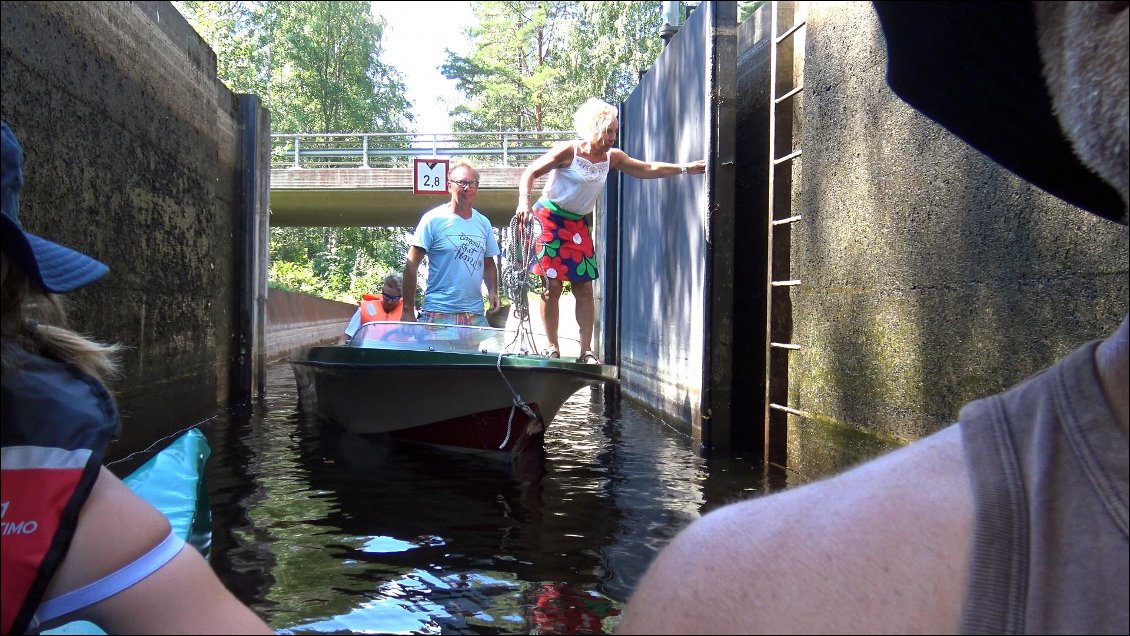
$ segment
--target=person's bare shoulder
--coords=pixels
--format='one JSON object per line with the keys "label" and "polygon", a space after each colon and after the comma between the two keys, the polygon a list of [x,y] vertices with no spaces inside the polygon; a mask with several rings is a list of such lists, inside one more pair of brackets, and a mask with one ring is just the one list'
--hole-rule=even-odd
{"label": "person's bare shoulder", "polygon": [[570,140],[566,140],[557,142],[552,146],[548,154],[553,158],[553,168],[566,167],[573,161],[575,142]]}
{"label": "person's bare shoulder", "polygon": [[91,492],[81,511],[77,528],[66,558],[53,578],[47,594],[48,598],[70,591],[113,572],[136,559],[164,540],[170,529],[169,522],[160,512],[141,499],[107,469],[103,467]]}
{"label": "person's bare shoulder", "polygon": [[533,180],[545,175],[551,170],[568,166],[573,161],[573,141],[561,141],[555,143],[543,154],[529,164],[523,172],[522,179],[526,180],[527,187],[532,184]]}
{"label": "person's bare shoulder", "polygon": [[958,631],[965,584],[971,527],[972,503],[958,426],[953,427],[830,479],[773,495],[727,506],[708,514],[678,535],[653,563],[625,609],[617,633],[778,633],[913,632],[944,633]]}
{"label": "person's bare shoulder", "polygon": [[[200,554],[193,547],[185,546],[169,561],[152,573],[125,589],[97,603],[84,607],[62,620],[88,619],[111,633],[174,633],[211,634],[274,633],[261,619],[227,590]],[[48,588],[47,598],[51,598],[119,570],[153,548],[169,534],[170,524],[161,512],[139,497],[107,469],[103,468],[81,513],[77,530],[66,558]]]}

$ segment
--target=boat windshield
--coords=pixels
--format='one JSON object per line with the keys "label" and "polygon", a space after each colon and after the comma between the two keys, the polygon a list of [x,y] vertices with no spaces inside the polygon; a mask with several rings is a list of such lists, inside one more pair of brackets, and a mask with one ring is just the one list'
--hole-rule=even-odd
{"label": "boat windshield", "polygon": [[352,347],[390,349],[442,351],[472,353],[490,353],[515,352],[518,346],[517,331],[484,327],[389,321],[376,321],[361,325],[347,346]]}

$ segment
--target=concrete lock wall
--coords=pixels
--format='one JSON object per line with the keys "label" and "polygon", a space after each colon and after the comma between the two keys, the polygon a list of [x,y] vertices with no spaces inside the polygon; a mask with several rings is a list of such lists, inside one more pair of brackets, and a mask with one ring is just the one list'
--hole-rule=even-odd
{"label": "concrete lock wall", "polygon": [[[1050,365],[1083,342],[1110,333],[1127,311],[1127,230],[1076,209],[1018,180],[904,104],[887,88],[884,44],[870,3],[797,3],[796,12],[808,21],[795,40],[782,86],[804,85],[802,93],[777,108],[778,134],[793,140],[774,155],[804,152],[788,171],[777,169],[777,202],[804,219],[774,245],[788,267],[778,278],[800,280],[802,284],[774,296],[787,311],[792,342],[802,347],[785,357],[786,405],[808,415],[787,417],[787,464],[797,472],[814,477],[929,434],[953,421],[963,403],[1001,390]],[[609,186],[610,229],[621,232],[609,263],[619,268],[618,311],[604,328],[616,329],[624,392],[687,428],[707,448],[759,446],[764,425],[766,254],[769,159],[769,4],[737,27],[735,87],[710,77],[710,105],[736,100],[736,124],[717,133],[736,140],[732,208],[705,183],[710,203],[698,191],[686,192],[672,180],[642,181],[625,178]],[[622,107],[622,147],[633,156],[672,158],[712,133],[695,129],[709,108],[695,100],[708,69],[699,56],[713,41],[698,20],[727,3],[702,3]],[[705,365],[706,351],[724,344],[732,352],[729,441],[696,426],[698,391],[709,391],[718,382]],[[728,275],[732,293],[732,341],[698,340],[719,293],[716,277]],[[732,215],[732,269],[716,259],[708,277],[695,268],[721,249],[715,238],[727,213]],[[687,39],[699,39],[697,53],[684,46]],[[728,51],[716,47],[711,56],[723,59]],[[726,165],[713,156],[715,172]]]}
{"label": "concrete lock wall", "polygon": [[804,347],[789,359],[789,406],[814,414],[813,418],[789,417],[789,464],[805,473],[822,472],[820,465],[845,451],[828,441],[846,428],[901,441],[915,440],[951,423],[964,403],[999,391],[1052,364],[1080,344],[1112,332],[1127,311],[1128,286],[1127,229],[1074,208],[1022,182],[904,104],[885,85],[885,47],[870,3],[810,3],[803,66],[804,93],[795,113],[795,135],[804,151],[792,197],[794,212],[805,217],[792,233],[792,276],[804,283],[792,293],[793,340]]}
{"label": "concrete lock wall", "polygon": [[295,349],[320,344],[332,344],[340,339],[347,324],[358,307],[354,304],[336,301],[278,289],[270,289],[267,298],[267,320],[266,357],[268,363],[286,359]]}
{"label": "concrete lock wall", "polygon": [[67,297],[72,326],[100,340],[123,344],[123,377],[112,384],[122,414],[123,434],[110,456],[137,450],[164,435],[206,418],[229,396],[232,367],[241,355],[239,336],[242,218],[238,98],[216,79],[215,55],[169,3],[165,2],[4,2],[2,8],[2,112],[25,147],[26,185],[21,201],[21,218],[28,229],[100,259],[111,267],[109,276]]}

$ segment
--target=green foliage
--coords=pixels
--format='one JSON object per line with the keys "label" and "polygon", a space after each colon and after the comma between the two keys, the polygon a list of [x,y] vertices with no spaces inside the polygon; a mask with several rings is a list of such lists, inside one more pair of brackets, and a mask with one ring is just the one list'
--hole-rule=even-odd
{"label": "green foliage", "polygon": [[269,267],[269,287],[321,296],[321,281],[317,279],[312,270],[309,266],[286,261],[272,260]]}
{"label": "green foliage", "polygon": [[194,2],[172,2],[175,6],[217,54],[217,74],[233,92],[258,94],[262,99],[267,100],[270,81],[270,73],[265,34],[260,27],[263,20],[261,9],[256,3],[224,1]]}
{"label": "green foliage", "polygon": [[588,97],[598,97],[614,106],[627,99],[639,81],[640,74],[651,67],[663,49],[663,40],[658,36],[662,22],[662,2],[615,2],[585,1],[579,3],[578,15],[570,27],[566,51],[563,57],[563,76],[570,78],[559,87],[560,93],[571,107],[568,129],[572,129],[571,114]]}
{"label": "green foliage", "polygon": [[272,114],[272,130],[290,132],[404,132],[412,121],[412,104],[406,97],[401,73],[380,60],[385,21],[370,15],[369,3],[352,1],[331,2],[281,1],[251,2],[229,1],[212,2],[184,1],[172,3],[217,54],[217,74],[234,92],[257,93]]}
{"label": "green foliage", "polygon": [[575,3],[567,2],[471,2],[477,22],[466,29],[467,36],[474,43],[474,50],[466,58],[447,51],[447,61],[440,70],[449,78],[457,81],[456,87],[470,98],[472,106],[459,106],[452,112],[455,130],[539,130],[556,129],[564,109],[553,99],[551,90],[558,73],[553,59],[562,48],[557,41],[575,9]]}
{"label": "green foliage", "polygon": [[764,0],[758,0],[760,1],[747,2],[749,1],[738,2],[738,8],[739,12],[738,19],[738,24],[742,23],[750,17],[761,5],[765,4]]}
{"label": "green foliage", "polygon": [[456,130],[572,130],[572,113],[586,98],[596,96],[615,105],[625,99],[638,82],[639,73],[652,65],[664,46],[658,35],[661,19],[661,2],[483,2],[471,3],[477,22],[465,29],[474,49],[467,57],[447,52],[447,60],[441,69],[447,77],[457,80],[457,88],[468,96],[468,104],[457,107],[452,113]]}
{"label": "green foliage", "polygon": [[283,288],[354,303],[364,294],[379,290],[386,274],[403,272],[408,231],[400,228],[346,227],[342,228],[271,228],[269,281]]}
{"label": "green foliage", "polygon": [[286,132],[401,132],[412,119],[411,104],[406,98],[401,72],[379,60],[385,21],[371,16],[369,2],[342,1],[338,2],[263,2],[263,23],[272,46],[272,93],[280,98],[272,101],[273,127]]}
{"label": "green foliage", "polygon": [[[235,92],[257,94],[271,113],[273,130],[289,132],[404,132],[413,119],[401,73],[380,60],[385,21],[371,16],[369,2],[173,2],[177,8],[217,54],[217,75]],[[269,285],[355,303],[362,293],[371,292],[388,272],[402,270],[405,256],[404,230],[393,228],[314,228],[290,227],[270,229]]]}

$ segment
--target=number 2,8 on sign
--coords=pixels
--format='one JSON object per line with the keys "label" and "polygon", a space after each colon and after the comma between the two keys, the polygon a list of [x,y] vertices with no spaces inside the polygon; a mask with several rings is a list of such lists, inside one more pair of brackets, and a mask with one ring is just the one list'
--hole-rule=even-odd
{"label": "number 2,8 on sign", "polygon": [[449,160],[445,159],[427,158],[414,158],[413,172],[414,176],[413,188],[415,194],[447,194],[447,176]]}

